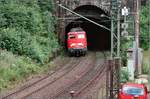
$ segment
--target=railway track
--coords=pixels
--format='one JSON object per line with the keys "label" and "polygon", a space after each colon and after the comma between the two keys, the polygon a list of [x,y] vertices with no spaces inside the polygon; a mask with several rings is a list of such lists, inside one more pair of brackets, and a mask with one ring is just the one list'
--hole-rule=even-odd
{"label": "railway track", "polygon": [[58,80],[54,83],[48,86],[42,90],[36,93],[31,95],[31,96],[24,98],[25,99],[33,99],[31,98],[38,99],[53,99],[57,96],[62,93],[73,84],[83,77],[93,66],[93,65],[95,62],[95,54],[91,53],[94,55],[89,55],[83,59],[81,63],[77,65],[75,69],[71,70],[69,73]]}
{"label": "railway track", "polygon": [[[103,57],[106,57],[104,53],[103,55],[105,56],[101,57],[103,58],[99,60],[98,59],[99,63],[94,63],[96,64],[92,66],[94,67],[81,79],[69,88],[64,92],[56,97],[54,98],[48,98],[51,99],[70,99],[70,98],[72,99],[83,99],[81,96],[87,91],[85,90],[90,90],[90,86],[91,88],[93,84],[94,86],[104,75],[105,70],[106,72],[105,63],[106,59]],[[74,92],[72,94],[72,98],[71,97],[71,96],[70,92]]]}
{"label": "railway track", "polygon": [[[90,88],[91,85],[96,83],[100,78],[101,75],[104,70],[105,56],[105,54],[103,54],[103,57],[99,60],[99,63],[96,63],[96,54],[91,52],[85,57],[72,58],[71,61],[61,68],[57,70],[57,71],[50,74],[33,83],[26,87],[22,88],[21,89],[7,95],[0,99],[69,99],[70,97],[70,91],[75,91],[74,96],[74,97],[78,97],[82,96],[83,92],[89,88]],[[74,98],[77,99],[83,99],[81,98]]]}
{"label": "railway track", "polygon": [[[71,69],[75,68],[75,65],[80,64],[78,63],[81,62],[82,58],[77,59],[73,58],[71,58],[70,62],[61,68],[60,68],[56,71],[50,74],[49,74],[38,80],[25,87],[18,89],[18,90],[8,94],[0,99],[20,99],[33,93],[41,89],[49,84],[53,83],[55,81],[68,73]],[[55,75],[55,77],[52,76]],[[72,65],[73,63],[74,65]]]}
{"label": "railway track", "polygon": [[86,87],[87,88],[91,85],[95,83],[96,83],[97,80],[101,80],[99,79],[104,75],[102,75],[104,71],[105,73],[105,69],[106,69],[104,64],[101,68],[93,78],[86,84],[77,91],[74,95],[75,97],[80,96],[80,95],[85,89],[86,91]]}
{"label": "railway track", "polygon": [[[84,88],[79,89],[77,93],[73,99],[106,99],[106,83],[107,67],[107,57],[106,57],[105,61],[106,59],[106,62],[102,65],[101,66],[101,67],[94,77],[92,78],[90,82],[89,82],[84,86],[82,87]],[[108,53],[107,52],[105,56],[106,56],[110,54]]]}
{"label": "railway track", "polygon": [[[93,78],[94,79],[90,79],[92,80],[90,81],[84,86],[80,89],[74,94],[74,99],[103,99],[106,94],[105,95],[106,89],[105,85],[106,81],[105,83],[106,79],[106,69],[104,66],[103,69],[100,69],[102,70],[98,72]],[[100,96],[99,97],[98,93],[100,90],[100,89],[104,92],[100,94],[103,94]]]}
{"label": "railway track", "polygon": [[31,95],[35,93],[39,93],[37,92],[39,91],[54,83],[58,80],[62,78],[66,75],[72,71],[75,71],[73,70],[83,62],[81,61],[87,61],[90,55],[86,57],[76,58],[74,58],[67,64],[62,68],[51,74],[46,76],[39,80],[26,87],[22,88],[21,89],[7,95],[1,98],[4,99],[30,99],[32,98],[27,98]]}

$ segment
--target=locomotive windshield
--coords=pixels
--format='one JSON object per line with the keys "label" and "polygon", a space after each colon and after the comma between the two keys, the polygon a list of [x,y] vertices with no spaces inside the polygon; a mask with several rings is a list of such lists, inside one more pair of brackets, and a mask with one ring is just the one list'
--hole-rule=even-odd
{"label": "locomotive windshield", "polygon": [[70,34],[69,37],[71,39],[75,39],[75,35],[74,34]]}
{"label": "locomotive windshield", "polygon": [[78,34],[78,38],[81,39],[85,38],[84,37],[84,34]]}
{"label": "locomotive windshield", "polygon": [[130,95],[143,95],[144,93],[144,89],[143,88],[131,87],[127,86],[129,87],[124,87],[123,90],[124,93]]}

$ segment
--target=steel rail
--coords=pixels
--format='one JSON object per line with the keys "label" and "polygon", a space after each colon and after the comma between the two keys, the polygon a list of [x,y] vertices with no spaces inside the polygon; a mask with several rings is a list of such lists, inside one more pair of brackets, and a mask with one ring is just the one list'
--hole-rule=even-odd
{"label": "steel rail", "polygon": [[[102,71],[106,68],[102,68],[104,67],[104,63],[103,65],[94,65],[97,67],[100,67],[99,69],[97,68],[99,70],[96,70],[97,73],[95,75],[94,71],[95,73],[95,70],[94,69],[89,71],[89,72],[86,73],[88,74],[84,74],[87,76],[84,76],[77,81],[79,82],[77,82],[69,87],[69,88],[65,90],[65,94],[64,92],[60,93],[55,97],[49,99],[57,99],[58,98],[59,99],[60,96],[61,98],[64,99],[67,97],[63,98],[61,96],[64,95],[62,96],[68,95],[68,93],[69,91],[72,97],[77,97],[79,94],[80,93],[87,88],[93,83],[95,82],[93,81],[95,81],[98,76],[99,78],[99,74],[100,75],[104,72]],[[104,62],[105,62],[107,58],[106,59],[106,55],[103,51],[104,59],[103,63]],[[81,86],[78,86],[79,83],[82,82],[84,81],[86,83],[82,83]],[[83,78],[88,78],[86,77],[90,76],[90,79],[86,80]],[[73,89],[75,88],[72,89],[71,87],[75,87],[77,84],[77,88]],[[67,90],[70,89],[71,88],[71,90]],[[101,67],[99,66],[103,66]],[[94,75],[92,74],[94,73]]]}
{"label": "steel rail", "polygon": [[[74,80],[74,82],[69,84],[70,85],[66,85],[68,86],[63,89],[59,90],[59,92],[49,98],[51,99],[55,99],[55,97],[59,96],[61,94],[68,88],[78,81],[82,79],[82,77],[88,73],[93,66],[92,64],[96,62],[94,61],[96,60],[92,61],[92,63],[87,64],[89,65],[88,68],[84,69],[86,70],[84,71],[79,75],[81,76],[77,78],[79,79]],[[86,62],[87,62],[87,61],[86,60]]]}
{"label": "steel rail", "polygon": [[96,79],[97,81],[97,77],[98,79],[100,75],[101,77],[101,75],[104,71],[106,69],[105,66],[106,68],[105,64],[103,64],[99,72],[86,84],[77,91],[75,92],[73,96],[76,97],[80,95],[85,89],[86,91],[86,87],[87,88],[95,82]]}
{"label": "steel rail", "polygon": [[[52,76],[59,71],[64,68],[61,68],[60,69],[54,72],[49,75],[48,75],[38,80],[39,80],[22,89],[20,89],[14,92],[3,97],[2,97],[2,99],[6,99],[14,95],[15,95],[17,94],[20,93],[26,90],[26,89],[31,88],[33,86],[39,83],[44,80]],[[70,70],[67,71],[67,72],[65,72],[63,75],[57,78],[58,78],[48,83],[49,84],[53,83],[54,81],[58,80],[60,78],[70,72]],[[75,67],[78,64],[82,61],[76,62],[76,64],[73,65],[73,68],[70,69],[74,69]],[[67,64],[69,66],[73,64],[73,61],[71,63]],[[41,88],[37,89],[36,91],[41,89]],[[47,86],[46,84],[45,86]],[[42,88],[43,88],[44,86]],[[65,67],[64,67],[65,68]],[[31,93],[30,94],[31,94]]]}

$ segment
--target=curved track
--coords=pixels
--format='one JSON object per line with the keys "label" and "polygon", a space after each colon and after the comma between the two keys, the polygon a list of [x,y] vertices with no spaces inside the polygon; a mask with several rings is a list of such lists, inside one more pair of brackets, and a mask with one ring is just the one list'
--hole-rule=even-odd
{"label": "curved track", "polygon": [[35,93],[28,97],[24,98],[25,99],[33,99],[31,98],[38,99],[53,99],[57,96],[62,93],[68,88],[80,79],[92,68],[94,63],[95,63],[95,53],[90,53],[90,54],[83,58],[79,64],[66,75],[62,77],[58,80],[54,82],[55,83],[49,85],[45,88],[41,90],[36,93]]}
{"label": "curved track", "polygon": [[[78,90],[80,91],[78,91],[76,95],[76,92],[73,98],[74,99],[106,99],[106,83],[107,85],[106,81],[107,77],[106,79],[107,71],[107,57],[105,57],[105,61],[106,60],[103,65],[102,64],[99,70],[96,74],[92,79],[91,81],[86,84],[88,85],[82,86],[84,87]],[[109,52],[108,54],[107,52],[105,56],[109,56]]]}
{"label": "curved track", "polygon": [[[76,58],[72,58],[72,60],[67,64],[55,72],[42,78],[39,80],[24,88],[22,88],[18,90],[3,97],[2,99],[32,99],[27,97],[29,97],[33,95],[34,94],[38,93],[44,89],[45,89],[49,86],[53,86],[54,83],[55,85],[55,83],[60,81],[63,78],[65,78],[65,76],[69,75],[74,71],[78,69],[80,69],[78,68],[82,65],[81,64],[87,63],[85,62],[89,61],[89,58],[90,60],[92,56],[93,58],[94,54],[93,56],[90,54],[91,55],[87,55],[87,57]],[[58,93],[56,92],[51,92],[54,93]],[[85,73],[81,73],[82,75]],[[82,62],[85,61],[84,63]],[[77,70],[79,71],[81,70]]]}
{"label": "curved track", "polygon": [[[86,93],[86,91],[90,89],[91,87],[97,83],[97,81],[101,80],[101,78],[105,75],[103,75],[105,71],[106,67],[105,69],[106,65],[105,64],[106,58],[105,53],[100,53],[102,54],[101,58],[97,58],[97,61],[93,64],[93,68],[88,72],[87,72],[85,76],[84,76],[73,85],[71,86],[67,89],[61,94],[54,98],[48,98],[51,99],[67,99],[71,98],[71,96],[70,92],[73,91],[74,91],[74,94],[72,94],[73,98],[74,99],[83,99],[82,96],[82,95]],[[103,80],[100,82],[104,82],[104,78]],[[90,97],[89,99],[91,99]]]}
{"label": "curved track", "polygon": [[[71,69],[75,68],[75,64],[76,65],[80,63],[82,59],[82,58],[77,59],[73,58],[71,58],[69,62],[64,66],[61,68],[60,68],[56,71],[52,73],[47,75],[40,79],[25,87],[21,88],[14,92],[10,93],[3,97],[1,98],[3,99],[19,99],[26,96],[30,95],[30,94],[35,92],[36,91],[40,90],[41,89],[45,86],[47,86],[47,85],[52,83],[63,76],[67,74]],[[17,98],[17,96],[21,96],[19,97]],[[73,63],[74,65],[72,65]],[[55,74],[55,78],[54,76]]]}
{"label": "curved track", "polygon": [[56,71],[48,75],[29,85],[14,92],[9,94],[2,98],[3,99],[67,99],[71,98],[70,91],[75,91],[74,95],[73,95],[75,99],[81,99],[83,98],[78,98],[83,95],[86,90],[88,89],[100,79],[105,69],[105,57],[106,57],[104,53],[101,53],[101,58],[97,57],[97,53],[93,52],[89,52],[85,57],[72,57],[68,63],[64,66]]}

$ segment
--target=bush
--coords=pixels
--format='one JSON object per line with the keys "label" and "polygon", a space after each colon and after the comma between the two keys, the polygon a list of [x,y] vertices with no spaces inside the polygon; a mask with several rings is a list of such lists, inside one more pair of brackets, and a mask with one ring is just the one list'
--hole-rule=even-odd
{"label": "bush", "polygon": [[55,29],[54,26],[56,23],[55,19],[52,15],[52,8],[53,10],[52,1],[50,0],[43,1],[41,0],[4,0],[0,2],[0,48],[5,49],[19,55],[26,55],[34,59],[38,62],[42,63],[47,62],[49,57],[52,57],[53,53],[59,49],[60,47],[58,43],[57,37],[55,33],[54,34]]}
{"label": "bush", "polygon": [[40,7],[42,11],[51,11],[51,13],[54,9],[54,5],[53,0],[38,0],[38,4]]}
{"label": "bush", "polygon": [[21,55],[25,54],[26,53],[28,49],[27,46],[30,45],[31,41],[31,37],[30,33],[27,32],[23,29],[17,29],[17,30],[14,28],[5,28],[7,29],[2,29],[0,32],[0,46],[2,49],[6,49],[13,52],[14,53]]}
{"label": "bush", "polygon": [[149,20],[148,22],[149,18],[148,14],[149,12],[149,6],[147,5],[148,6],[143,6],[141,10],[140,17],[140,27],[141,27],[140,31],[141,33],[140,38],[140,42],[141,46],[144,50],[148,50],[149,46],[149,24],[148,26]]}
{"label": "bush", "polygon": [[13,28],[20,27],[25,29],[30,32],[33,32],[33,34],[39,31],[41,26],[40,26],[42,22],[42,18],[41,13],[39,13],[40,8],[37,7],[33,8],[35,7],[30,7],[23,5],[15,4],[15,2],[11,2],[13,3],[3,5],[2,7],[1,5],[1,9],[0,11],[1,15],[0,16],[1,16],[1,20],[3,24],[0,24],[0,27],[4,27],[5,28],[9,27]]}
{"label": "bush", "polygon": [[28,77],[29,75],[40,72],[41,68],[40,69],[40,65],[33,63],[31,59],[27,57],[20,57],[16,56],[9,52],[5,51],[1,51],[0,56],[0,90],[5,89],[3,88],[8,88],[12,85],[18,81],[19,81]]}
{"label": "bush", "polygon": [[149,74],[150,72],[150,68],[148,64],[144,64],[142,68],[142,73],[145,74]]}
{"label": "bush", "polygon": [[53,54],[60,49],[60,47],[58,43],[58,39],[55,33],[54,34],[56,21],[55,19],[56,18],[52,16],[53,9],[54,11],[54,7],[52,4],[52,0],[0,0],[0,90],[7,88],[8,88],[15,83],[29,77],[29,75],[40,72],[46,68],[45,65],[40,65],[49,61],[50,57],[53,57]]}
{"label": "bush", "polygon": [[121,69],[120,74],[120,81],[121,83],[125,83],[129,81],[129,74],[127,70],[123,69]]}

